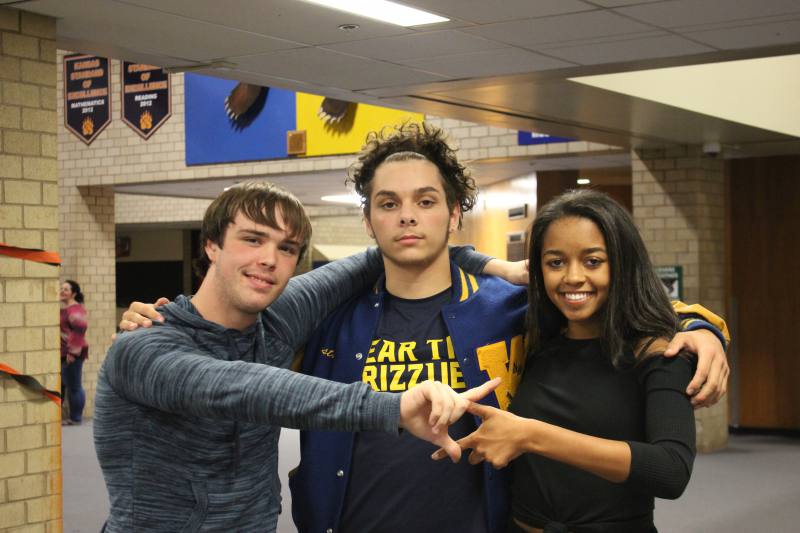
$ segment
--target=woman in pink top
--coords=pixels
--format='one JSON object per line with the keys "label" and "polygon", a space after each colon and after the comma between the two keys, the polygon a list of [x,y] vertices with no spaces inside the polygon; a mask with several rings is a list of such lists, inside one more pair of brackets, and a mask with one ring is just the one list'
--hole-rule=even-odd
{"label": "woman in pink top", "polygon": [[84,297],[78,283],[72,280],[67,280],[61,285],[59,297],[62,305],[60,319],[62,378],[62,391],[66,387],[69,410],[69,418],[62,422],[67,425],[80,424],[85,401],[85,393],[81,384],[81,376],[83,363],[88,355],[88,347],[85,337],[87,326],[87,314],[83,305]]}

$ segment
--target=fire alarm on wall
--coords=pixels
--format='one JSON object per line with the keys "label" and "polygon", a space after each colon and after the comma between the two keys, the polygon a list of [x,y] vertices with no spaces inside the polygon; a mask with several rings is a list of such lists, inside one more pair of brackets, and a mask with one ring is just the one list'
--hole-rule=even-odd
{"label": "fire alarm on wall", "polygon": [[304,155],[307,149],[306,140],[306,130],[295,130],[287,132],[287,155]]}

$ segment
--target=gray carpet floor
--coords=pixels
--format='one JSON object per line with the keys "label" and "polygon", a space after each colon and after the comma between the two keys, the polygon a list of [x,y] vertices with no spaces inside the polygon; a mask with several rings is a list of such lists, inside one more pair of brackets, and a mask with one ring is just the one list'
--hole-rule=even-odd
{"label": "gray carpet floor", "polygon": [[[691,482],[682,498],[675,501],[656,500],[656,524],[661,532],[712,533],[751,532],[790,533],[800,531],[800,440],[781,437],[751,436],[731,436],[728,448],[721,452],[698,456]],[[108,500],[92,444],[91,421],[83,425],[64,427],[62,435],[63,451],[64,533],[97,533],[103,524],[108,508]],[[285,474],[298,463],[298,431],[284,430],[281,438],[280,473],[283,484],[284,512],[278,525],[278,533],[290,533],[295,531],[289,515],[289,498]]]}

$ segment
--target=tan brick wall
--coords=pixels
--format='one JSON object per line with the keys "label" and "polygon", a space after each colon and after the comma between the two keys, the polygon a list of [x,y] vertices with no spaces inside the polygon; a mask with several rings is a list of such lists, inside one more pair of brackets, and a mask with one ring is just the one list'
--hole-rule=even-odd
{"label": "tan brick wall", "polygon": [[510,129],[479,125],[474,123],[453,119],[427,116],[426,121],[445,130],[451,145],[458,149],[458,157],[461,162],[474,161],[485,159],[502,159],[520,157],[555,156],[562,156],[566,154],[587,153],[619,152],[620,148],[603,144],[580,141],[522,146],[518,145],[518,131]]}
{"label": "tan brick wall", "polygon": [[116,294],[114,199],[113,188],[105,186],[81,187],[61,185],[60,190],[60,202],[59,209],[60,221],[58,241],[62,260],[62,279],[73,279],[81,285],[89,320],[87,339],[89,346],[89,357],[83,368],[83,386],[86,391],[85,416],[92,416],[94,409],[94,395],[99,367],[111,342],[111,335],[115,332],[116,320],[115,302]]}
{"label": "tan brick wall", "polygon": [[124,194],[119,193],[115,194],[115,224],[136,224],[193,223],[198,226],[211,200],[203,199],[164,197],[145,195]]}
{"label": "tan brick wall", "polygon": [[[55,20],[0,6],[0,181],[0,241],[13,245],[57,250],[58,219],[56,194],[57,178],[55,129],[57,118],[53,99],[56,79]],[[0,531],[61,531],[61,439],[60,410],[55,404],[7,379],[0,380]],[[50,389],[60,390],[58,268],[0,256],[0,361],[35,377]]]}
{"label": "tan brick wall", "polygon": [[312,244],[318,244],[322,245],[329,244],[338,245],[369,246],[374,245],[374,241],[366,233],[361,209],[357,207],[330,207],[312,206],[307,209],[313,228]]}
{"label": "tan brick wall", "polygon": [[[634,216],[656,266],[683,265],[683,299],[688,302],[699,302],[708,308],[721,314],[724,308],[725,242],[725,199],[723,161],[704,156],[699,146],[682,146],[666,149],[652,149],[632,152],[632,185]],[[728,414],[727,401],[723,400],[713,407],[696,411],[698,447],[702,452],[720,449],[727,444],[728,426]]]}

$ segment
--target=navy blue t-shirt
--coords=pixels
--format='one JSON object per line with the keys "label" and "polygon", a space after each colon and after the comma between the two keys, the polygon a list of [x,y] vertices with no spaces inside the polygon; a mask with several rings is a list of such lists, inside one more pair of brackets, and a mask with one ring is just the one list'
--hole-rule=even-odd
{"label": "navy blue t-shirt", "polygon": [[[434,461],[429,458],[436,447],[407,433],[396,436],[375,432],[365,432],[357,435],[350,475],[340,525],[341,533],[441,533],[455,531],[462,533],[486,533],[486,515],[482,467],[469,465],[465,453],[460,463],[454,464],[448,460]],[[467,389],[440,310],[451,300],[451,288],[441,293],[424,299],[407,300],[387,295],[383,313],[362,374],[362,380],[378,391],[401,392],[430,378],[443,382],[460,392]],[[466,414],[448,430],[455,440],[475,430],[475,420]]]}

